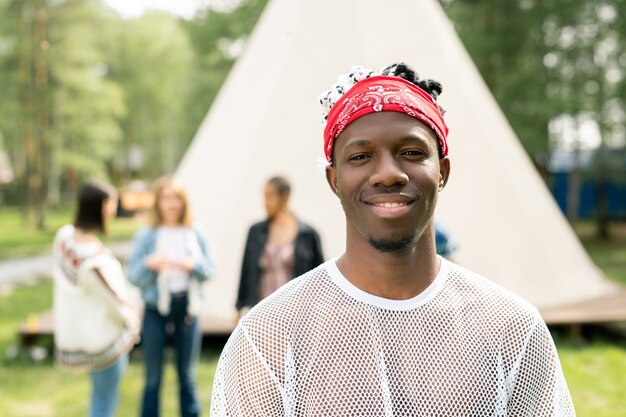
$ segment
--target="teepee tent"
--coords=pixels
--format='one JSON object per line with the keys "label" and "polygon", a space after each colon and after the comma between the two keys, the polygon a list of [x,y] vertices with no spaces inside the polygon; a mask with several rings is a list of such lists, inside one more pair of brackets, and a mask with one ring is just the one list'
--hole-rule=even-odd
{"label": "teepee tent", "polygon": [[[205,323],[215,329],[228,329],[232,322],[242,256],[248,225],[263,218],[262,190],[266,179],[276,174],[286,175],[293,183],[292,206],[298,216],[319,229],[327,258],[342,255],[345,241],[345,219],[339,203],[328,187],[318,163],[322,157],[322,136],[321,109],[316,98],[355,63],[376,69],[403,60],[417,69],[420,75],[441,81],[445,89],[438,102],[447,109],[446,118],[450,128],[451,178],[440,199],[437,215],[460,247],[455,260],[526,298],[545,312],[548,322],[597,321],[626,317],[625,303],[618,303],[607,311],[599,301],[621,290],[604,279],[591,261],[556,206],[436,0],[271,0],[252,34],[245,51],[232,70],[181,163],[176,176],[186,184],[196,217],[204,226],[217,258],[218,274],[206,289]],[[597,303],[594,309],[583,308],[589,300]]]}

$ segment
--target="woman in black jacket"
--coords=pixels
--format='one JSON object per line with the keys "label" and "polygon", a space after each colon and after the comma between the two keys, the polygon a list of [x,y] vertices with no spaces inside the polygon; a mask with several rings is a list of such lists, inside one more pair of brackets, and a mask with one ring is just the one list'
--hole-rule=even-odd
{"label": "woman in black jacket", "polygon": [[267,183],[265,189],[265,206],[267,214],[267,219],[252,226],[248,234],[242,265],[239,290],[236,307],[241,317],[250,308],[288,281],[305,273],[324,262],[319,235],[314,228],[297,219],[288,206],[291,188],[289,183],[284,177],[273,177]]}

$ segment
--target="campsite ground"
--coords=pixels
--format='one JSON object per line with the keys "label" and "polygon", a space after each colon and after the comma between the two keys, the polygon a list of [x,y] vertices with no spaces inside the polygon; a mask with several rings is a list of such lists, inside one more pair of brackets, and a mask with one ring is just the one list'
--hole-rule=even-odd
{"label": "campsite ground", "polygon": [[[10,207],[0,210],[0,252],[0,260],[17,259],[41,254],[50,250],[51,243],[57,230],[63,225],[72,222],[72,209],[68,207],[63,207],[48,214],[45,229],[39,230],[24,227],[21,213],[19,208]],[[112,221],[109,228],[108,235],[104,240],[108,243],[122,241],[130,239],[140,223],[140,219],[132,218],[123,218]]]}
{"label": "campsite ground", "polygon": [[[41,417],[58,416],[69,417],[85,415],[89,386],[86,376],[63,373],[53,367],[51,358],[47,356],[35,361],[31,357],[45,354],[46,350],[20,351],[16,347],[16,330],[29,314],[41,312],[50,307],[52,288],[50,281],[46,279],[0,292],[0,416]],[[607,337],[603,332],[590,331],[584,342],[571,339],[566,332],[554,332],[563,367],[579,417],[614,417],[626,415],[626,401],[623,397],[623,388],[626,384],[626,337],[618,338]],[[601,241],[593,237],[593,225],[582,222],[576,229],[593,259],[611,279],[626,283],[626,225],[615,225],[612,230],[613,238],[609,241]],[[141,394],[142,378],[141,351],[136,351],[133,355],[122,385],[119,416],[128,417],[137,415]],[[198,370],[198,388],[204,409],[208,410],[212,380],[219,352],[219,347],[207,347],[203,352]],[[177,415],[176,382],[175,372],[170,365],[166,371],[163,396],[164,415]],[[0,247],[4,250],[11,245],[4,241],[6,234],[0,235]],[[4,224],[0,215],[0,227],[4,231]],[[132,232],[132,226],[128,226],[127,236]],[[11,235],[20,235],[19,231],[14,231]]]}

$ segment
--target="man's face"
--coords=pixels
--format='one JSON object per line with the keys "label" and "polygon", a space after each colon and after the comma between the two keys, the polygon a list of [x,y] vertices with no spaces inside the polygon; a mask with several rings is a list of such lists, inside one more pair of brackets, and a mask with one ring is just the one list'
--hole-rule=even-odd
{"label": "man's face", "polygon": [[375,248],[383,252],[395,252],[407,250],[415,245],[431,222],[439,191],[445,186],[449,172],[449,162],[447,158],[439,159],[436,135],[427,126],[411,116],[396,112],[380,112],[363,116],[348,126],[337,138],[334,149],[334,165],[327,168],[327,179],[332,189],[341,201],[348,222],[348,239],[364,239]]}

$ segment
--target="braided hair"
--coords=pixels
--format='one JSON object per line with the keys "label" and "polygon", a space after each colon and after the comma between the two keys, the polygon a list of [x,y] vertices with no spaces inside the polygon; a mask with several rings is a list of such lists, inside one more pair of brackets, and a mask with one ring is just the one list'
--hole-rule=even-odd
{"label": "braided hair", "polygon": [[[356,65],[352,67],[349,73],[340,75],[331,88],[320,95],[319,100],[323,108],[323,120],[325,124],[329,111],[333,106],[341,97],[346,92],[359,81],[373,76],[380,75],[395,76],[403,79],[417,86],[429,94],[435,102],[442,92],[443,88],[440,82],[430,79],[420,79],[415,70],[405,63],[401,62],[387,66],[379,72],[365,67]],[[444,110],[439,106],[440,111],[444,114]]]}
{"label": "braided hair", "polygon": [[[414,69],[404,62],[399,62],[388,66],[379,71],[377,71],[357,65],[353,66],[349,73],[340,75],[335,83],[330,89],[322,93],[319,97],[319,101],[323,108],[323,123],[326,123],[330,110],[350,88],[360,81],[364,79],[379,75],[393,76],[401,78],[417,86],[430,95],[443,115],[445,112],[443,108],[437,104],[437,100],[443,89],[441,83],[432,79],[421,79]],[[437,141],[437,146],[440,156],[442,152],[441,145]]]}
{"label": "braided hair", "polygon": [[[402,62],[391,65],[383,69],[381,73],[383,75],[394,76],[405,79],[407,81],[419,87],[430,95],[433,99],[436,102],[443,89],[441,83],[432,79],[420,79],[416,71],[407,64]],[[441,106],[438,106],[443,115],[445,113]]]}

